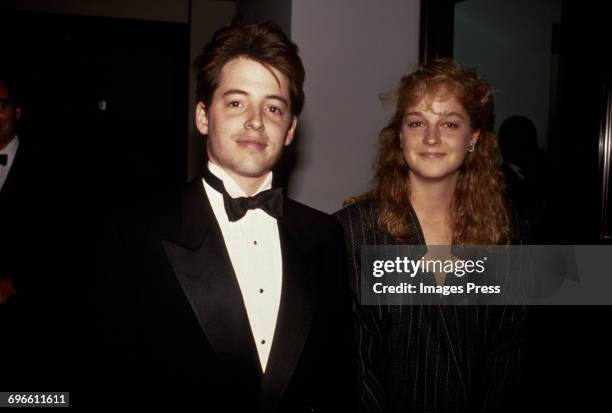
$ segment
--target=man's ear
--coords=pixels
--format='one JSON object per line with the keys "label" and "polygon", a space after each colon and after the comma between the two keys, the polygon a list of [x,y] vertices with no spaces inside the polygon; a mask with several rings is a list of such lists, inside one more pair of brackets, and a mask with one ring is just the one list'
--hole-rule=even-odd
{"label": "man's ear", "polygon": [[16,108],[15,111],[15,116],[16,120],[19,120],[21,115],[21,108]]}
{"label": "man's ear", "polygon": [[294,138],[295,130],[297,126],[298,121],[296,116],[292,116],[292,122],[287,132],[286,138],[285,141],[285,146],[286,146],[290,145]]}
{"label": "man's ear", "polygon": [[198,102],[196,106],[195,117],[196,126],[199,132],[204,135],[208,135],[209,128],[207,115],[205,106],[203,102]]}

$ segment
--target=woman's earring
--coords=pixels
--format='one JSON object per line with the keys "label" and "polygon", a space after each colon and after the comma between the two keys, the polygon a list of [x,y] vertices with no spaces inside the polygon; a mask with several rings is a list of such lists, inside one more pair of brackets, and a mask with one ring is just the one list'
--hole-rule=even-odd
{"label": "woman's earring", "polygon": [[468,147],[468,152],[474,152],[475,146],[475,144],[474,143],[470,143]]}

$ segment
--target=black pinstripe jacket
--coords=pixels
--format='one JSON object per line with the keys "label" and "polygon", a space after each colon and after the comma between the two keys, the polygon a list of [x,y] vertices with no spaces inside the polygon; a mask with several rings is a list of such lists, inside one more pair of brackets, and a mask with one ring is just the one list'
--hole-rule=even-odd
{"label": "black pinstripe jacket", "polygon": [[[364,412],[447,412],[500,411],[508,407],[509,393],[517,379],[525,314],[524,307],[512,306],[481,306],[399,305],[371,306],[361,305],[354,299],[354,320],[356,325],[358,378],[360,410]],[[396,245],[402,242],[375,229],[378,205],[372,201],[361,201],[335,213],[345,232],[351,289],[355,297],[360,297],[361,247],[365,245]],[[413,236],[407,244],[424,244],[424,238],[415,212],[410,207],[408,214]]]}

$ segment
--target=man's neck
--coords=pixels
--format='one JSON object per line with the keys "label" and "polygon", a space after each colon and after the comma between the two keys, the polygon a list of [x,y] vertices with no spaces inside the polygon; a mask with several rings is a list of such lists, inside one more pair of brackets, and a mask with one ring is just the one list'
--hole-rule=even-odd
{"label": "man's neck", "polygon": [[226,170],[225,172],[236,182],[248,197],[253,196],[261,187],[265,180],[267,176],[266,174],[262,177],[253,177],[255,178],[241,176]]}
{"label": "man's neck", "polygon": [[[271,172],[265,173],[261,176],[255,177],[251,177],[240,175],[209,160],[209,169],[223,181],[226,189],[230,196],[234,197],[246,195],[248,197],[254,196],[257,192],[268,188],[262,188],[266,182],[270,177]],[[229,178],[232,182],[226,182]]]}
{"label": "man's neck", "polygon": [[8,146],[15,138],[16,134],[14,134],[6,140],[4,141],[0,141],[0,150],[2,150]]}

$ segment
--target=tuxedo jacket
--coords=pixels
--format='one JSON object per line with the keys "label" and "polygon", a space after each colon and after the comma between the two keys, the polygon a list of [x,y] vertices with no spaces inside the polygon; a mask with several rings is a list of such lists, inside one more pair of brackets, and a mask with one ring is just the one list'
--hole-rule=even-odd
{"label": "tuxedo jacket", "polygon": [[46,243],[49,232],[45,226],[48,217],[50,188],[53,184],[49,179],[42,162],[41,152],[26,139],[21,138],[13,162],[0,193],[0,276],[5,276],[10,278],[20,294],[20,299],[24,299],[35,293],[40,297],[43,288],[39,288],[44,280],[39,278],[39,265],[43,260],[44,250],[49,247]]}
{"label": "tuxedo jacket", "polygon": [[[510,393],[517,381],[524,323],[524,307],[514,306],[372,305],[361,305],[356,303],[354,309],[358,355],[358,394],[361,412],[454,412],[499,411],[509,407]],[[347,250],[350,286],[355,296],[360,297],[361,261],[361,248],[367,245],[379,246],[409,244],[426,244],[415,211],[409,206],[407,213],[411,236],[409,240],[400,241],[377,229],[378,204],[373,201],[361,201],[334,213],[344,228]]]}
{"label": "tuxedo jacket", "polygon": [[28,174],[28,170],[27,165],[28,161],[27,148],[27,142],[25,145],[23,139],[21,139],[18,146],[11,168],[2,188],[0,191],[0,206],[6,208],[7,203],[13,201],[15,196],[23,194],[23,182]]}
{"label": "tuxedo jacket", "polygon": [[12,277],[14,282],[18,282],[19,275],[23,262],[21,251],[27,248],[27,241],[33,241],[33,233],[34,227],[31,222],[36,218],[33,214],[33,208],[35,189],[36,162],[33,158],[33,153],[26,140],[21,139],[10,170],[0,192],[0,224],[1,230],[0,241],[0,275]]}
{"label": "tuxedo jacket", "polygon": [[10,381],[15,381],[15,376],[19,369],[12,361],[22,354],[14,354],[18,349],[22,348],[21,336],[22,330],[17,328],[23,324],[22,287],[22,280],[28,278],[29,271],[25,268],[25,253],[27,249],[28,215],[24,209],[29,205],[27,194],[31,187],[29,180],[27,151],[22,139],[19,145],[12,166],[0,192],[0,277],[8,277],[19,292],[18,296],[12,297],[4,304],[0,305],[0,324],[5,332],[0,340],[0,348],[3,354],[8,356],[3,357],[4,373],[0,379],[0,386],[8,386]]}
{"label": "tuxedo jacket", "polygon": [[351,411],[354,400],[354,337],[352,330],[350,294],[346,286],[345,252],[341,228],[332,217],[286,198],[278,225],[282,255],[282,290],[277,322],[266,370],[263,374],[238,283],[219,227],[200,179],[196,179],[163,202],[163,206],[135,224],[133,216],[127,225],[116,226],[102,254],[97,284],[92,291],[96,309],[97,333],[94,355],[100,362],[93,371],[92,381],[106,384],[128,403],[190,403],[205,411]]}
{"label": "tuxedo jacket", "polygon": [[[0,379],[0,387],[8,388],[13,386],[23,388],[34,386],[46,387],[52,384],[59,385],[56,367],[65,365],[65,359],[57,353],[65,346],[58,340],[66,335],[67,325],[62,318],[59,303],[65,302],[58,292],[56,275],[50,264],[52,245],[59,245],[57,237],[48,224],[50,219],[58,221],[57,215],[50,212],[52,188],[56,183],[49,177],[50,173],[45,169],[40,151],[26,138],[21,138],[9,173],[0,192],[0,276],[10,278],[17,294],[0,307],[0,321],[3,331],[0,347],[3,351],[3,373]],[[43,367],[39,360],[47,360]]]}

